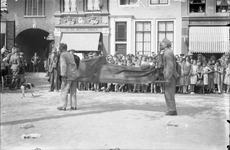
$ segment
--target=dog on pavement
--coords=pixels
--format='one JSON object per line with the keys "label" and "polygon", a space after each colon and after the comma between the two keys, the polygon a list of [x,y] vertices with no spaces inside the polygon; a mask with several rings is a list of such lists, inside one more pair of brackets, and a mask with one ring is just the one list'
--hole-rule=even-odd
{"label": "dog on pavement", "polygon": [[21,98],[25,97],[25,93],[28,91],[30,91],[32,96],[35,96],[33,94],[33,90],[31,90],[35,87],[33,83],[23,83],[20,88],[21,88],[21,94],[22,92]]}

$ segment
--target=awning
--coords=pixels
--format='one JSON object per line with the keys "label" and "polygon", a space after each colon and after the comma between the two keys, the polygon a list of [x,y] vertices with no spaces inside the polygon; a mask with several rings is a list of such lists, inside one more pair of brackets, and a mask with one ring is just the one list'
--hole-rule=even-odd
{"label": "awning", "polygon": [[77,51],[98,51],[99,42],[100,38],[100,33],[64,33],[62,34],[61,43],[66,43],[68,48],[69,49],[73,49]]}
{"label": "awning", "polygon": [[229,27],[190,27],[189,32],[189,51],[193,53],[224,53],[229,52]]}

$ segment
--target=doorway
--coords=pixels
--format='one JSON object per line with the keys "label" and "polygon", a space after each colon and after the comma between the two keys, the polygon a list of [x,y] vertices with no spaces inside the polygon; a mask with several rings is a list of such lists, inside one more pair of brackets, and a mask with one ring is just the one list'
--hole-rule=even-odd
{"label": "doorway", "polygon": [[41,60],[38,66],[39,72],[41,72],[45,71],[44,68],[44,59],[45,61],[48,57],[50,49],[51,46],[49,45],[53,42],[51,41],[46,40],[46,39],[49,34],[48,32],[40,29],[27,29],[18,34],[15,39],[16,45],[20,50],[20,51],[24,53],[24,58],[26,59],[27,63],[26,71],[31,72],[32,70],[32,66],[31,59],[34,55],[34,53],[38,53],[37,54],[41,59]]}

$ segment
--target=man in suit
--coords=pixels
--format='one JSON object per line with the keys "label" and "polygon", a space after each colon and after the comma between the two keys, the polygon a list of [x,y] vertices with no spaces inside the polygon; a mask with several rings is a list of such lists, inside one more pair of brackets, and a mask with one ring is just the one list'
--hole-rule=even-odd
{"label": "man in suit", "polygon": [[[74,81],[76,78],[77,70],[77,66],[75,62],[73,54],[67,51],[67,45],[63,43],[60,43],[59,49],[61,53],[60,58],[60,73],[62,77],[61,90],[61,99],[63,103],[62,106],[57,108],[59,110],[66,110],[68,98],[68,93],[70,90],[70,97],[72,97],[73,98],[75,102],[75,106],[73,108],[71,102],[71,108],[72,110],[76,110],[77,109],[76,105],[76,87],[77,89],[76,82]],[[75,93],[74,91],[75,89]]]}
{"label": "man in suit", "polygon": [[48,58],[48,69],[50,81],[51,84],[49,92],[53,92],[55,88],[56,91],[60,90],[59,89],[59,57],[57,53],[57,50],[54,48]]}
{"label": "man in suit", "polygon": [[165,89],[164,94],[167,107],[167,111],[166,111],[165,115],[177,115],[176,105],[175,100],[175,94],[176,82],[176,78],[179,76],[176,70],[176,63],[173,51],[169,48],[171,48],[171,43],[166,37],[160,44],[160,48],[162,57],[163,69],[164,80],[166,81],[165,85]]}

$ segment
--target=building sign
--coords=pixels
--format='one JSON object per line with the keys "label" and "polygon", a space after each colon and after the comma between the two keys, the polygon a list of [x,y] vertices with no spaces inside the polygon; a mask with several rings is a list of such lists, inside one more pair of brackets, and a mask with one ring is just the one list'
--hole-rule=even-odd
{"label": "building sign", "polygon": [[108,29],[104,28],[60,28],[60,31],[63,32],[100,32],[105,33],[103,32],[108,32]]}

